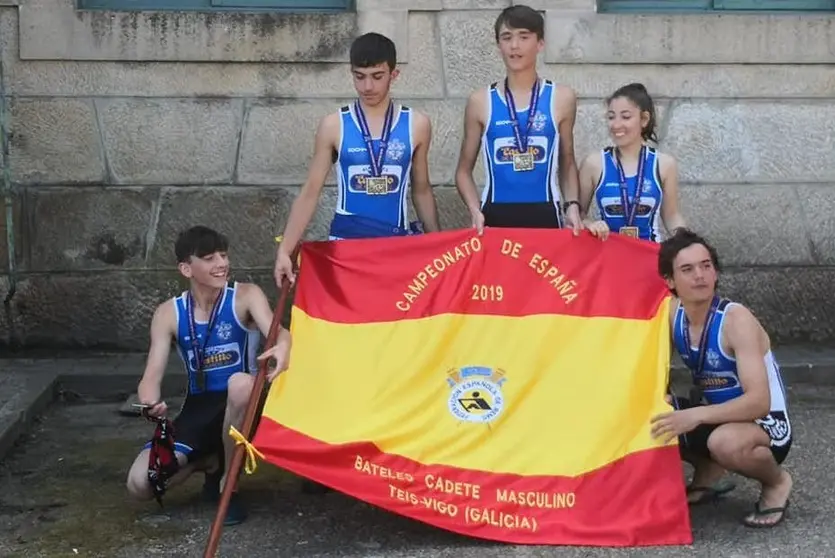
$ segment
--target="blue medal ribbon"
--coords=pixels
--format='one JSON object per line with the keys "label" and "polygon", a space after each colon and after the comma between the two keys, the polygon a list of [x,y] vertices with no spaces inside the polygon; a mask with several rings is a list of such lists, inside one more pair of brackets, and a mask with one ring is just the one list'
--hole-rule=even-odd
{"label": "blue medal ribbon", "polygon": [[186,300],[186,309],[188,317],[189,332],[195,360],[196,375],[195,378],[198,390],[204,390],[206,385],[203,367],[205,355],[205,351],[221,306],[220,303],[225,290],[225,286],[220,292],[214,302],[210,315],[206,333],[204,338],[202,348],[199,344],[196,332],[195,305],[192,293],[189,291]]}
{"label": "blue medal ribbon", "polygon": [[509,84],[507,77],[504,82],[504,95],[508,108],[511,122],[514,132],[517,152],[521,154],[527,153],[528,149],[527,142],[537,108],[540,89],[540,80],[537,78],[532,88],[530,102],[528,110],[525,135],[521,134],[520,126],[517,117],[516,105]]}
{"label": "blue medal ribbon", "polygon": [[391,128],[394,116],[394,105],[392,101],[389,101],[389,105],[385,114],[383,126],[380,139],[379,152],[375,153],[373,147],[373,140],[368,121],[359,101],[355,101],[355,110],[360,128],[361,133],[366,144],[370,159],[372,177],[378,177],[382,176],[383,162],[391,132]]}
{"label": "blue medal ribbon", "polygon": [[628,188],[624,170],[619,156],[615,153],[615,160],[619,174],[620,186],[620,192],[625,221],[625,226],[632,227],[636,217],[643,185],[643,180],[644,166],[646,155],[646,146],[642,146],[639,155],[636,179],[636,187],[631,203],[628,198]]}
{"label": "blue medal ribbon", "polygon": [[[701,377],[703,370],[707,352],[707,347],[709,336],[709,331],[714,317],[718,308],[720,300],[719,296],[714,296],[710,307],[708,311],[700,338],[694,374],[697,377]],[[685,311],[682,322],[683,337],[688,353],[691,351],[691,341],[689,331],[689,320]]]}

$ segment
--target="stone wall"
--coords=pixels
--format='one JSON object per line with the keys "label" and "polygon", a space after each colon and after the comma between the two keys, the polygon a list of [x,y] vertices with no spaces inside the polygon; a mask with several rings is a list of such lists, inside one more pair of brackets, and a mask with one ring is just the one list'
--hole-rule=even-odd
{"label": "stone wall", "polygon": [[[178,228],[206,222],[230,234],[237,277],[252,277],[270,288],[274,233],[279,232],[310,157],[315,121],[354,95],[346,62],[349,43],[358,33],[377,29],[396,40],[403,64],[395,95],[432,116],[435,134],[430,163],[444,227],[467,225],[466,212],[452,185],[467,94],[503,75],[492,37],[492,21],[509,0],[358,0],[358,14],[314,15],[77,12],[71,0],[0,0],[0,44],[11,118],[18,286],[9,311],[0,322],[0,341],[34,345],[145,348],[152,307],[182,286],[173,272],[172,242]],[[835,160],[833,148],[835,113],[835,18],[817,15],[722,15],[615,16],[595,13],[593,0],[528,0],[546,13],[548,40],[542,73],[574,87],[580,98],[576,135],[578,159],[607,143],[602,98],[627,81],[643,80],[659,103],[662,148],[679,157],[684,215],[715,242],[729,270],[723,280],[728,293],[750,304],[781,341],[835,340]],[[329,188],[308,237],[322,238],[335,197]],[[0,248],[0,273],[8,269],[5,243]],[[5,296],[9,281],[0,278],[0,292]]]}

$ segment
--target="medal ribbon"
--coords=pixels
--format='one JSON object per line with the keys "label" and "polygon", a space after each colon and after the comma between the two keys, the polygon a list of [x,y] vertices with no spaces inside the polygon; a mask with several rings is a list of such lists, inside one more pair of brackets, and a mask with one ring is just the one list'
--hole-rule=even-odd
{"label": "medal ribbon", "polygon": [[[709,331],[720,300],[718,296],[714,296],[706,317],[699,343],[695,373],[696,378],[701,376],[703,371],[707,352],[707,347],[709,335]],[[684,343],[685,342],[688,352],[691,350],[691,341],[689,331],[689,320],[685,312],[682,321]]]}
{"label": "medal ribbon", "polygon": [[379,152],[375,154],[373,148],[373,140],[367,119],[359,101],[355,101],[355,110],[359,124],[361,133],[366,144],[370,159],[372,176],[377,177],[382,176],[383,162],[391,132],[391,128],[394,116],[394,104],[390,101],[385,114],[381,135]]}
{"label": "medal ribbon", "polygon": [[642,146],[639,155],[636,179],[636,186],[634,195],[630,204],[628,197],[627,182],[620,158],[616,153],[615,158],[619,174],[620,184],[620,192],[626,226],[634,226],[633,224],[636,216],[643,184],[643,176],[646,153],[646,147]]}
{"label": "medal ribbon", "polygon": [[510,120],[514,130],[517,152],[521,154],[527,153],[528,149],[527,141],[533,122],[536,113],[540,89],[540,81],[537,77],[532,89],[530,102],[528,110],[525,134],[526,135],[522,136],[517,116],[516,106],[513,97],[509,84],[507,77],[504,82],[504,93],[506,102],[509,110]]}
{"label": "medal ribbon", "polygon": [[186,300],[186,307],[188,318],[189,332],[195,360],[197,388],[202,391],[205,387],[205,375],[203,370],[203,366],[205,355],[205,351],[221,306],[220,304],[225,288],[218,295],[214,302],[210,315],[206,333],[203,342],[202,349],[199,345],[196,333],[195,305],[192,293],[189,291]]}

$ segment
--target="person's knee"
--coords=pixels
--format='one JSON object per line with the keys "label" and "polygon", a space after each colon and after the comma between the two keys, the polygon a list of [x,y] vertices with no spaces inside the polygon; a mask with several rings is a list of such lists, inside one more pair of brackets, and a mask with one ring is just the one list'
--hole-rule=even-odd
{"label": "person's knee", "polygon": [[[143,468],[138,458],[129,471],[126,481],[126,485],[127,491],[130,497],[136,500],[142,501],[150,499],[153,495],[150,483],[147,474],[147,466]],[[147,452],[143,452],[146,456],[145,461],[147,464]]]}
{"label": "person's knee", "polygon": [[254,378],[252,375],[243,373],[236,373],[229,378],[228,385],[228,398],[227,405],[232,409],[236,411],[242,411],[247,407],[254,384]]}
{"label": "person's knee", "polygon": [[713,458],[720,463],[736,467],[742,466],[747,462],[757,457],[759,453],[768,452],[766,436],[757,436],[761,433],[752,426],[750,429],[747,425],[728,424],[719,427],[711,434],[707,441],[708,450]]}

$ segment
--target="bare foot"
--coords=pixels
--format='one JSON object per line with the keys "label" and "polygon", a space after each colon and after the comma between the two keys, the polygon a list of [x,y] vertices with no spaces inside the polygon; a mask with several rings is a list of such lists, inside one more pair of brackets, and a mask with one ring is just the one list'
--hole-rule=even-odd
{"label": "bare foot", "polygon": [[767,528],[775,526],[781,522],[784,518],[793,484],[793,480],[790,474],[783,468],[781,474],[780,481],[772,486],[763,486],[760,499],[755,506],[755,511],[747,516],[743,521],[746,526],[753,527]]}

